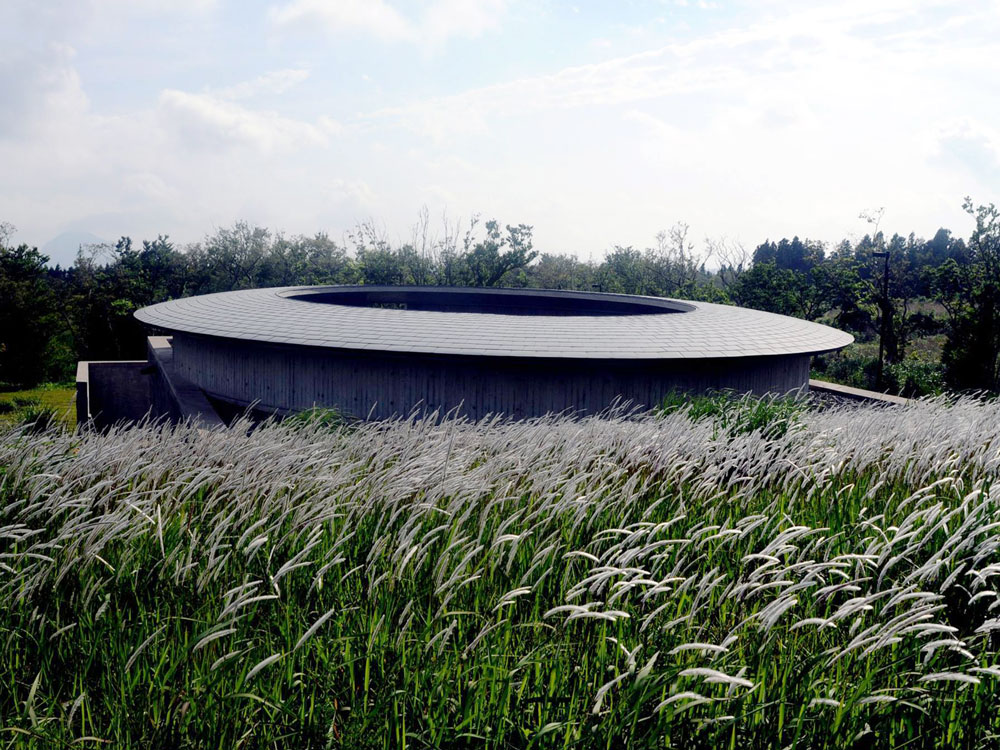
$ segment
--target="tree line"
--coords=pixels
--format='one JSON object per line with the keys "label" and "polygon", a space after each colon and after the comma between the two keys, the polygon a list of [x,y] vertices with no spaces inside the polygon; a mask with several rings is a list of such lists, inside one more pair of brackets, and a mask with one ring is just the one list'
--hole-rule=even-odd
{"label": "tree line", "polygon": [[[373,223],[361,224],[337,242],[325,234],[287,236],[243,222],[218,230],[197,243],[178,248],[165,234],[139,244],[124,236],[114,244],[84,247],[71,268],[47,267],[48,258],[33,247],[9,243],[13,227],[0,223],[0,383],[23,386],[71,379],[77,360],[145,358],[145,333],[131,314],[138,308],[172,298],[245,288],[314,284],[496,286],[586,290],[673,297],[744,306],[829,323],[854,334],[860,343],[847,353],[818,359],[816,366],[829,379],[915,395],[938,390],[1000,390],[1000,213],[993,204],[976,206],[967,198],[964,205],[976,226],[966,241],[941,228],[930,240],[879,231],[880,211],[865,215],[873,229],[859,240],[831,245],[796,237],[763,242],[752,250],[731,242],[707,240],[697,251],[683,222],[659,234],[650,247],[614,246],[599,262],[535,250],[531,225],[474,220],[463,230],[447,223],[440,236],[432,237],[425,212],[407,242],[393,242]],[[872,349],[881,334],[886,369],[878,368]],[[882,253],[889,253],[888,288],[883,284]]]}

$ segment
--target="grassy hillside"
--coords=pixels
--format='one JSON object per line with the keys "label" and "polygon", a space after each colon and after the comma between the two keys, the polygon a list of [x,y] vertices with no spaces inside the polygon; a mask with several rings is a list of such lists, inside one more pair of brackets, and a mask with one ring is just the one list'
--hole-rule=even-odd
{"label": "grassy hillside", "polygon": [[68,428],[72,427],[76,421],[75,401],[76,393],[75,386],[52,384],[26,390],[0,390],[0,429],[25,422],[50,421]]}
{"label": "grassy hillside", "polygon": [[338,429],[304,425],[218,432],[146,429],[102,435],[0,433],[0,739],[18,747],[94,746],[104,740],[123,747],[775,747],[993,747],[1000,731],[1000,487],[1000,405],[964,401],[788,413],[782,427],[761,433],[754,419],[676,409],[661,417],[542,421],[528,424],[392,423]]}

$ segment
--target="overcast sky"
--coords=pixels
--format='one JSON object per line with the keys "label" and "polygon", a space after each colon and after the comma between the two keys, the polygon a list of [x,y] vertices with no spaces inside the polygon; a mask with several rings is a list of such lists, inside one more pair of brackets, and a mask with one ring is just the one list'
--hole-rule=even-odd
{"label": "overcast sky", "polygon": [[841,0],[830,2],[627,0],[576,3],[551,0],[4,0],[0,5],[0,220],[17,226],[17,240],[40,245],[65,230],[148,239],[162,233],[187,243],[240,219],[290,233],[329,232],[333,237],[370,218],[402,241],[425,206],[435,228],[473,215],[533,225],[538,250],[598,257],[614,244],[652,245],[657,231],[684,220],[695,240],[724,237],[750,245],[792,234],[831,242],[865,233],[860,211],[885,206],[883,229],[929,237],[942,225],[966,237],[971,224],[960,208],[963,195],[982,203],[1000,200],[1000,1]]}

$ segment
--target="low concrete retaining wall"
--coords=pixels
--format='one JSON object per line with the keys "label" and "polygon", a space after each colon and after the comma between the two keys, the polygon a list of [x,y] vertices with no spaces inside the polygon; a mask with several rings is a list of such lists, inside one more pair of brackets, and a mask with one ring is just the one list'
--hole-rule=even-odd
{"label": "low concrete retaining wall", "polygon": [[147,340],[147,350],[149,354],[149,362],[152,366],[152,402],[154,414],[167,416],[174,422],[190,419],[199,423],[204,427],[224,426],[224,422],[215,410],[202,390],[178,373],[174,365],[174,354],[171,337],[151,336]]}
{"label": "low concrete retaining wall", "polygon": [[141,420],[150,413],[152,402],[148,369],[149,363],[145,361],[80,361],[77,370],[77,423],[94,425],[103,428],[125,421],[133,422]]}
{"label": "low concrete retaining wall", "polygon": [[173,352],[169,337],[148,337],[149,360],[119,361],[78,361],[76,384],[77,394],[77,425],[104,429],[120,423],[138,422],[146,418],[164,418],[174,422],[190,419],[197,421],[204,427],[220,426],[224,424],[202,391],[173,370]]}
{"label": "low concrete retaining wall", "polygon": [[839,397],[857,401],[880,403],[891,405],[906,405],[910,399],[883,393],[851,387],[825,381],[810,379],[808,388],[812,391],[831,394]]}

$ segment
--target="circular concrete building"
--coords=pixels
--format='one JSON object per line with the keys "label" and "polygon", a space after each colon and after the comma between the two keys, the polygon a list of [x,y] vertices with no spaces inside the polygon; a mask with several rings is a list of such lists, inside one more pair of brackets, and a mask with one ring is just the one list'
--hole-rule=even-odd
{"label": "circular concrete building", "polygon": [[521,419],[553,412],[595,413],[622,399],[640,407],[654,407],[672,390],[698,392],[719,389],[758,393],[783,393],[808,386],[810,356],[846,347],[854,338],[833,328],[789,317],[732,306],[627,295],[544,290],[429,287],[320,286],[244,290],[173,300],[141,309],[135,316],[148,326],[172,336],[172,370],[216,400],[241,408],[255,404],[259,410],[288,413],[317,406],[330,407],[359,418],[383,418],[410,413],[415,408],[458,412],[475,419],[494,413]]}

